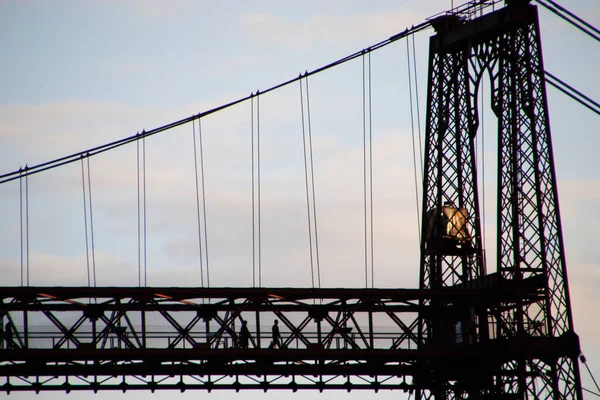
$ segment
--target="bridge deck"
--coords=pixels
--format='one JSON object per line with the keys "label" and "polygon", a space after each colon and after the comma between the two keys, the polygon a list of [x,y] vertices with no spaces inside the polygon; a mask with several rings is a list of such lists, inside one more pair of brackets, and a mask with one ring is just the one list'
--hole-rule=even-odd
{"label": "bridge deck", "polygon": [[[432,386],[434,377],[460,382],[478,380],[485,384],[487,375],[514,374],[509,368],[500,369],[501,364],[522,354],[525,347],[530,356],[564,355],[575,348],[572,338],[532,338],[526,343],[489,338],[488,342],[469,345],[458,328],[443,344],[428,345],[426,335],[419,336],[419,319],[435,313],[446,315],[451,324],[460,319],[458,315],[472,308],[491,310],[519,298],[534,302],[542,294],[537,278],[518,283],[503,280],[494,275],[484,279],[459,286],[434,290],[404,289],[216,288],[91,287],[0,287],[0,319],[3,332],[0,342],[0,389],[7,392],[25,390],[90,390],[179,389],[281,389],[405,389]],[[271,328],[276,318],[282,338],[274,349]],[[242,320],[247,322],[249,334],[247,347],[240,339]],[[410,385],[405,377],[413,377]]]}

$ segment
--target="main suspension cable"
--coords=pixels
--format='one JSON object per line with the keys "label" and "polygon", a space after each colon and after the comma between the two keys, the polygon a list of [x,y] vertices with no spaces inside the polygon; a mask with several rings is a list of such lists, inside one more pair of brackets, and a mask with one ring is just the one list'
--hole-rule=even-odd
{"label": "main suspension cable", "polygon": [[567,14],[590,29],[596,33],[600,35],[600,29],[598,29],[594,26],[584,20],[568,10],[559,4],[552,0],[545,0],[549,3],[558,9]]}
{"label": "main suspension cable", "polygon": [[562,80],[549,72],[545,71],[546,82],[580,104],[587,108],[598,115],[600,115],[600,104]]}
{"label": "main suspension cable", "polygon": [[555,3],[556,2],[549,1],[552,5],[547,4],[542,0],[536,0],[536,2],[562,19],[594,39],[600,42],[600,30],[599,30],[573,13]]}
{"label": "main suspension cable", "polygon": [[[23,175],[32,175],[50,169],[74,162],[80,159],[82,155],[93,156],[145,138],[151,136],[158,134],[198,119],[234,106],[252,98],[255,94],[252,94],[194,115],[170,123],[163,126],[98,146],[49,161],[41,163],[27,169]],[[279,84],[270,87],[260,92],[263,94],[273,91],[298,81],[303,78],[317,74],[360,57],[366,52],[371,52],[377,50],[411,34],[427,29],[432,25],[429,20],[408,28],[401,32],[377,43],[365,50],[361,50],[297,77],[288,80]],[[19,179],[21,171],[17,170],[0,175],[0,184]]]}

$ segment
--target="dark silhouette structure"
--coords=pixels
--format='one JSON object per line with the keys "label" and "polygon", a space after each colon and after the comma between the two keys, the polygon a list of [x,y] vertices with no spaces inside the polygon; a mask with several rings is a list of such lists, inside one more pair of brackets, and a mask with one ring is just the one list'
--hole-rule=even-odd
{"label": "dark silhouette structure", "polygon": [[[130,287],[0,287],[0,321],[6,321],[5,348],[0,351],[0,391],[69,391],[186,389],[223,390],[364,390],[397,389],[411,392],[420,399],[582,399],[577,357],[580,353],[578,337],[573,330],[546,99],[542,57],[536,8],[524,0],[509,0],[504,8],[473,19],[473,6],[430,20],[437,32],[430,41],[430,53],[419,289],[188,288]],[[498,234],[497,273],[487,273],[482,240],[474,140],[478,131],[477,88],[484,72],[490,75],[492,108],[498,119]],[[261,324],[276,318],[282,323],[270,332]]]}
{"label": "dark silhouette structure", "polygon": [[[510,0],[505,8],[468,22],[456,14],[442,16],[431,22],[438,34],[431,38],[430,49],[420,282],[420,289],[462,288],[477,287],[493,289],[503,282],[510,282],[520,291],[504,294],[491,303],[480,302],[447,303],[433,299],[424,299],[421,304],[431,312],[421,314],[419,325],[420,350],[449,349],[456,347],[489,353],[488,360],[464,380],[455,380],[446,375],[453,366],[431,363],[431,372],[422,384],[433,389],[418,392],[418,398],[456,398],[582,398],[577,358],[580,353],[578,339],[573,330],[547,107],[543,63],[536,8],[526,0]],[[475,139],[479,124],[477,90],[484,73],[490,77],[492,109],[498,120],[498,168],[497,273],[488,275],[484,263],[475,155]],[[538,349],[543,353],[535,356],[532,349]],[[507,360],[500,353],[512,355]]]}

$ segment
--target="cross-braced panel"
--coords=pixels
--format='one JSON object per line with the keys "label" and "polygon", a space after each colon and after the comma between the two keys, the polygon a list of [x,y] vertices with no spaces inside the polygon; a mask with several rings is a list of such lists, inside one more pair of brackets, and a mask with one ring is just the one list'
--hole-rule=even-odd
{"label": "cross-braced panel", "polygon": [[436,313],[432,307],[420,304],[422,299],[428,299],[436,306],[441,304],[463,313],[472,307],[489,308],[500,297],[526,290],[522,297],[537,296],[537,283],[525,288],[507,287],[505,281],[496,281],[493,287],[448,288],[436,290],[401,289],[180,288],[0,288],[0,318],[4,332],[0,341],[0,391],[156,390],[167,389],[243,390],[247,389],[330,390],[431,389],[440,381],[480,381],[479,377],[513,372],[500,370],[513,350],[509,348],[497,348],[491,355],[462,348],[419,348],[418,315]]}

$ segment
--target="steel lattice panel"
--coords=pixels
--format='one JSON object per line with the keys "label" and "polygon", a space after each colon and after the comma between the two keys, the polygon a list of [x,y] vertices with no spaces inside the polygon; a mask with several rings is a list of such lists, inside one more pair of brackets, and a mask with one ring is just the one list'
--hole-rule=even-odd
{"label": "steel lattice panel", "polygon": [[[460,344],[447,348],[419,348],[418,343],[418,314],[432,314],[434,310],[419,303],[424,299],[455,309],[481,308],[492,312],[499,300],[512,301],[518,298],[535,303],[540,296],[539,280],[529,280],[517,287],[499,277],[485,286],[428,290],[410,289],[172,288],[65,288],[39,287],[0,288],[0,315],[5,331],[0,352],[0,391],[148,390],[171,389],[237,390],[248,389],[328,390],[332,389],[363,390],[431,388],[438,379],[472,383],[493,375],[514,376],[514,371],[501,367],[519,352],[515,342],[497,343],[488,348],[474,348]],[[534,353],[545,354],[551,347],[558,357],[575,344],[560,340],[549,342],[544,337],[528,345]],[[270,325],[275,317],[280,321],[282,347],[271,348]],[[247,320],[251,335],[248,348],[239,348],[241,319]]]}

